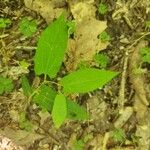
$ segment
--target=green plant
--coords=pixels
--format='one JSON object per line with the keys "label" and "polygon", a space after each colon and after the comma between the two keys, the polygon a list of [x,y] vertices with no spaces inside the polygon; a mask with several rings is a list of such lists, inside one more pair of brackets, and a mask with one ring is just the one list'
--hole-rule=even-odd
{"label": "green plant", "polygon": [[7,18],[0,18],[0,28],[4,28],[8,27],[11,23],[11,20]]}
{"label": "green plant", "polygon": [[107,42],[111,40],[110,35],[105,31],[104,31],[99,35],[99,39],[103,42]]}
{"label": "green plant", "polygon": [[21,80],[22,86],[23,91],[25,96],[29,97],[32,93],[33,92],[32,88],[31,88],[27,78],[25,77],[27,76],[22,76]]}
{"label": "green plant", "polygon": [[100,3],[98,10],[99,14],[103,14],[102,15],[106,14],[106,13],[108,10],[108,8],[106,4],[102,3]]}
{"label": "green plant", "polygon": [[32,33],[35,33],[37,29],[37,24],[35,20],[30,21],[29,19],[25,17],[24,19],[23,17],[19,25],[19,31],[24,35],[28,37],[30,37],[34,34]]}
{"label": "green plant", "polygon": [[140,53],[142,57],[142,62],[145,63],[150,63],[150,47],[145,47],[141,49],[140,52]]}
{"label": "green plant", "polygon": [[84,148],[87,142],[93,138],[93,135],[89,134],[87,135],[81,139],[77,140],[74,141],[74,146],[73,144],[74,150],[84,150]]}
{"label": "green plant", "polygon": [[41,108],[45,109],[52,114],[52,118],[56,128],[59,128],[66,119],[80,120],[84,120],[89,117],[85,109],[79,105],[75,102],[69,99],[69,94],[80,93],[86,93],[95,90],[100,87],[102,87],[113,78],[118,75],[118,72],[109,71],[92,68],[88,68],[80,69],[64,76],[57,82],[56,78],[62,64],[67,46],[68,38],[68,26],[62,14],[58,19],[48,26],[42,33],[39,39],[38,46],[35,54],[34,61],[34,68],[36,75],[44,75],[44,80],[41,84],[37,89],[33,89],[29,84],[25,78],[23,83],[23,88],[25,95],[29,97],[30,100],[32,96],[33,102],[37,103]]}
{"label": "green plant", "polygon": [[141,66],[139,67],[132,70],[132,71],[134,75],[140,75],[147,72],[146,69],[141,68]]}
{"label": "green plant", "polygon": [[84,142],[81,138],[80,140],[75,140],[74,144],[73,147],[74,145],[74,150],[84,150],[85,143]]}
{"label": "green plant", "polygon": [[106,68],[108,63],[109,63],[109,59],[107,55],[103,54],[96,54],[94,58],[94,61],[98,64],[100,68]]}
{"label": "green plant", "polygon": [[67,21],[68,30],[68,34],[69,36],[75,32],[76,28],[76,24],[75,20],[71,21]]}
{"label": "green plant", "polygon": [[146,28],[150,28],[150,21],[146,21],[145,24]]}
{"label": "green plant", "polygon": [[117,128],[119,129],[114,129],[116,130],[112,131],[112,137],[115,141],[123,143],[125,141],[126,137],[125,133],[124,132],[121,128]]}
{"label": "green plant", "polygon": [[90,68],[90,66],[89,62],[85,61],[81,61],[78,65],[78,69],[81,69]]}
{"label": "green plant", "polygon": [[29,63],[25,60],[23,60],[19,62],[19,64],[23,69],[27,69],[30,65],[30,63]]}
{"label": "green plant", "polygon": [[20,112],[19,119],[19,125],[21,129],[24,129],[28,131],[31,131],[33,126],[32,127],[31,121],[30,123],[28,119],[27,121],[26,114],[27,113],[23,112],[21,114]]}
{"label": "green plant", "polygon": [[5,92],[11,92],[11,91],[13,88],[13,84],[12,79],[7,78],[0,76],[0,94],[3,94]]}

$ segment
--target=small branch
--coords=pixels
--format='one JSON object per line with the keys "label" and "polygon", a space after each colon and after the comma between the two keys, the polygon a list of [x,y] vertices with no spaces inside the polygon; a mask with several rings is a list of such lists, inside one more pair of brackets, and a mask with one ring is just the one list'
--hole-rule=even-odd
{"label": "small branch", "polygon": [[104,136],[103,143],[102,150],[107,150],[107,143],[110,136],[110,132],[106,132]]}
{"label": "small branch", "polygon": [[38,47],[28,46],[17,46],[16,49],[22,49],[27,51],[36,50],[37,48]]}
{"label": "small branch", "polygon": [[125,92],[126,78],[127,71],[128,65],[129,56],[129,52],[131,52],[131,48],[137,44],[141,39],[148,35],[150,35],[150,32],[148,32],[144,34],[133,42],[131,45],[126,48],[126,51],[124,59],[124,63],[122,75],[121,80],[119,93],[118,100],[118,104],[120,108],[120,112],[122,112],[124,108],[125,98]]}
{"label": "small branch", "polygon": [[121,112],[124,108],[125,98],[125,92],[126,78],[127,71],[128,59],[129,59],[128,50],[125,54],[124,61],[123,71],[122,74],[120,87],[118,100],[118,104]]}

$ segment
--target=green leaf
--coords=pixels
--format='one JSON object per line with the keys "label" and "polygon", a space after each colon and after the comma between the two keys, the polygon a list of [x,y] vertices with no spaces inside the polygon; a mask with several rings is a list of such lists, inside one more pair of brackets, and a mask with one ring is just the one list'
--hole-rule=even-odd
{"label": "green leaf", "polygon": [[84,120],[88,119],[88,115],[85,108],[76,103],[71,100],[68,100],[67,98],[67,112],[68,110],[67,117],[68,119],[79,120]]}
{"label": "green leaf", "polygon": [[120,142],[124,142],[126,138],[125,132],[120,128],[117,128],[119,129],[114,129],[116,130],[112,131],[112,138],[116,141]]}
{"label": "green leaf", "polygon": [[98,63],[101,68],[106,68],[107,64],[108,64],[109,60],[108,56],[103,54],[96,54],[94,57],[95,62]]}
{"label": "green leaf", "polygon": [[150,28],[150,21],[146,21],[145,26],[148,28]]}
{"label": "green leaf", "polygon": [[54,78],[59,70],[61,66],[64,56],[66,48],[67,48],[68,34],[67,24],[66,23],[63,15],[60,16],[60,17],[46,28],[41,35],[40,40],[39,38],[38,46],[36,52],[34,61],[35,63],[35,67],[34,69],[36,74],[39,75],[44,74],[49,75],[50,78]]}
{"label": "green leaf", "polygon": [[87,69],[83,69],[75,71],[64,77],[60,80],[60,83],[63,87],[63,91],[66,93],[84,93],[92,91],[100,87],[102,87],[108,82],[112,79],[118,74],[117,72],[102,70],[91,68]]}
{"label": "green leaf", "polygon": [[142,56],[142,61],[146,63],[150,63],[150,48],[149,47],[145,47],[141,49],[140,52]]}
{"label": "green leaf", "polygon": [[21,112],[19,116],[19,126],[22,130],[23,129],[27,131],[31,131],[33,127],[32,123],[26,118],[26,112]]}
{"label": "green leaf", "polygon": [[55,99],[52,111],[52,118],[56,128],[59,128],[65,120],[67,116],[67,104],[65,96],[62,94],[58,94]]}
{"label": "green leaf", "polygon": [[103,15],[108,11],[108,8],[106,4],[102,3],[100,3],[99,7],[98,12]]}
{"label": "green leaf", "polygon": [[104,31],[99,35],[99,39],[102,40],[100,41],[104,43],[110,41],[111,39],[110,35],[105,31]]}
{"label": "green leaf", "polygon": [[71,20],[73,21],[67,21],[67,25],[69,29],[68,30],[68,35],[70,35],[74,33],[76,29],[76,24],[75,20]]}
{"label": "green leaf", "polygon": [[5,92],[11,92],[13,88],[13,86],[12,79],[7,78],[0,76],[0,94],[3,94]]}
{"label": "green leaf", "polygon": [[31,20],[27,20],[29,19],[25,17],[24,19],[23,17],[19,25],[19,31],[24,35],[28,37],[30,37],[34,34],[32,33],[35,33],[37,29],[37,24],[35,20],[29,21]]}
{"label": "green leaf", "polygon": [[51,88],[50,87],[45,85],[41,85],[41,87],[39,89],[37,94],[33,97],[33,101],[37,104],[42,108],[45,109],[50,112],[52,111],[53,104],[56,96],[56,91],[55,91]]}
{"label": "green leaf", "polygon": [[88,61],[81,61],[78,65],[78,69],[83,69],[90,68],[90,65]]}
{"label": "green leaf", "polygon": [[28,80],[26,76],[22,76],[21,80],[22,84],[22,88],[25,96],[29,97],[32,93],[33,92]]}
{"label": "green leaf", "polygon": [[84,143],[83,139],[79,139],[81,140],[75,140],[74,145],[74,149],[72,150],[84,150],[85,143]]}
{"label": "green leaf", "polygon": [[0,28],[5,28],[11,24],[11,20],[7,18],[0,18]]}

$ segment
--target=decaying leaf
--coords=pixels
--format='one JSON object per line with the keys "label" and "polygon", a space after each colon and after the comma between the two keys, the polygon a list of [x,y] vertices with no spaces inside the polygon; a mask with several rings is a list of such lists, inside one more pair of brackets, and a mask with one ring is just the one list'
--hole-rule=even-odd
{"label": "decaying leaf", "polygon": [[65,4],[65,0],[58,0],[60,1],[56,0],[34,0],[36,1],[30,0],[24,0],[25,6],[30,9],[37,12],[38,13],[45,19],[47,23],[50,23],[54,18],[58,18],[58,16],[60,16],[64,10],[66,9],[62,8]]}
{"label": "decaying leaf", "polygon": [[71,12],[74,18],[77,22],[82,22],[83,19],[89,17],[94,17],[95,19],[95,15],[96,7],[94,5],[94,0],[84,0],[81,2],[72,0],[68,0],[68,3],[70,7]]}
{"label": "decaying leaf", "polygon": [[68,1],[73,17],[74,17],[77,24],[76,29],[74,40],[72,38],[69,42],[68,51],[68,60],[66,64],[66,67],[68,71],[72,71],[76,69],[79,63],[83,61],[89,61],[93,60],[94,55],[98,52],[106,48],[108,44],[108,42],[104,43],[100,43],[102,42],[98,39],[98,35],[104,31],[107,27],[107,25],[106,21],[100,21],[95,19],[96,8],[94,4],[94,0],[87,0],[85,1],[80,2],[78,1]]}
{"label": "decaying leaf", "polygon": [[0,149],[2,150],[6,149],[4,150],[23,150],[23,148],[19,146],[18,146],[14,143],[8,138],[4,137],[0,135]]}
{"label": "decaying leaf", "polygon": [[11,139],[16,145],[22,146],[27,148],[28,147],[32,144],[33,144],[34,141],[39,139],[43,138],[43,136],[36,133],[29,131],[31,132],[28,132],[24,130],[14,130],[10,128],[6,127],[4,130],[0,130],[0,135],[2,135],[6,137]]}
{"label": "decaying leaf", "polygon": [[[140,149],[149,150],[150,148],[150,132],[149,127],[150,129],[150,124],[147,120],[147,124],[143,125],[138,125],[137,127],[136,136],[140,137],[139,140],[139,144],[138,142]],[[149,118],[146,119],[149,120]]]}
{"label": "decaying leaf", "polygon": [[66,64],[66,67],[68,71],[75,70],[80,62],[83,61],[89,61],[93,60],[94,55],[100,51],[106,48],[108,44],[108,42],[104,43],[101,42],[99,38],[98,40],[98,35],[104,31],[107,27],[106,22],[97,20],[94,18],[85,18],[83,21],[78,23],[76,28],[75,39],[69,41],[68,60]]}

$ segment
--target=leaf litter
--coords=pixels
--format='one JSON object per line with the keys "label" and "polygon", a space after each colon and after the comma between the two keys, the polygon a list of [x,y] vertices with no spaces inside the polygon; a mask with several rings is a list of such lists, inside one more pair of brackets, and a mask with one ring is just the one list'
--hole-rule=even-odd
{"label": "leaf litter", "polygon": [[[88,123],[84,122],[83,123],[71,122],[67,123],[65,128],[64,125],[61,130],[57,131],[54,129],[50,116],[39,113],[37,106],[30,106],[28,111],[29,115],[29,120],[37,125],[40,123],[40,127],[33,133],[29,132],[34,136],[26,139],[28,132],[21,130],[21,135],[16,122],[15,114],[11,119],[14,121],[9,121],[7,110],[12,116],[15,111],[18,112],[22,109],[26,99],[22,97],[23,91],[17,92],[20,83],[16,80],[23,74],[28,74],[28,70],[21,70],[20,68],[16,68],[13,70],[6,68],[5,70],[3,63],[0,63],[1,67],[0,70],[3,75],[10,76],[15,80],[15,87],[13,92],[9,95],[0,96],[0,116],[2,119],[0,122],[1,127],[0,134],[12,139],[14,145],[18,144],[18,139],[20,140],[19,145],[27,145],[28,147],[33,146],[32,149],[44,149],[41,138],[45,139],[43,135],[47,135],[47,132],[52,138],[52,140],[45,140],[48,145],[48,148],[57,149],[67,149],[64,143],[70,141],[82,141],[83,135],[94,134],[93,138],[86,143],[85,149],[92,148],[97,150],[102,149],[126,149],[130,150],[138,148],[148,150],[150,143],[149,130],[150,126],[149,121],[149,108],[148,106],[150,97],[149,96],[150,87],[149,86],[149,70],[147,63],[145,72],[137,75],[134,74],[135,68],[140,68],[140,57],[139,50],[142,45],[143,41],[133,47],[133,48],[129,54],[129,60],[127,68],[127,73],[126,84],[124,91],[125,101],[124,111],[122,111],[122,115],[119,118],[119,108],[117,105],[117,99],[119,84],[116,80],[102,90],[91,93],[87,96],[79,97],[79,102],[87,106],[87,110],[91,113],[91,118]],[[117,2],[111,1],[108,2],[108,7],[110,10],[106,16],[101,16],[97,17],[97,9],[99,5],[97,1],[91,0],[76,1],[70,0],[60,0],[62,1],[54,0],[51,1],[47,0],[38,0],[34,1],[30,0],[24,0],[26,6],[24,15],[29,14],[34,16],[42,16],[47,23],[51,22],[56,18],[64,11],[66,12],[66,17],[71,20],[73,18],[76,22],[76,30],[73,37],[69,39],[68,52],[65,59],[68,62],[64,64],[66,69],[71,72],[77,69],[80,62],[85,61],[91,63],[95,54],[102,52],[107,53],[110,58],[109,68],[122,71],[123,55],[120,60],[118,56],[124,54],[127,45],[132,45],[132,42],[143,32],[144,26],[144,21],[147,19],[150,12],[150,5],[149,0],[133,1],[123,2],[119,0]],[[109,131],[114,130],[114,126],[118,128],[122,127],[129,138],[124,143],[114,142],[109,135]],[[102,43],[98,38],[99,34],[112,25],[114,25],[111,32],[116,36],[110,42]],[[7,54],[7,58],[6,62],[10,65],[10,68],[16,67],[11,60],[15,58],[14,49],[9,51],[6,46]],[[119,32],[127,39],[128,43],[121,43],[121,37],[119,36]],[[14,40],[8,36],[2,39],[10,41]],[[0,0],[1,7],[5,7],[5,2]],[[20,134],[20,137],[16,140],[15,136],[19,136],[16,134]],[[3,11],[0,7],[0,11],[7,13],[6,9]],[[32,40],[25,41],[28,45]],[[6,133],[7,126],[11,126]],[[19,7],[15,6],[16,10],[15,15]],[[76,136],[72,140],[71,136],[75,135]],[[40,143],[35,146],[36,141]],[[11,128],[18,128],[15,131]],[[20,1],[15,3],[20,5]],[[13,12],[12,7],[9,12]],[[17,13],[15,20],[19,16]],[[13,108],[9,105],[13,103]],[[137,113],[133,114],[133,109]],[[11,71],[11,74],[5,71]],[[9,135],[13,133],[14,137]],[[26,56],[24,52],[22,56]],[[33,55],[31,51],[29,55]],[[150,44],[147,42],[146,46]],[[21,140],[25,138],[25,141]],[[124,10],[129,10],[125,12]]]}

